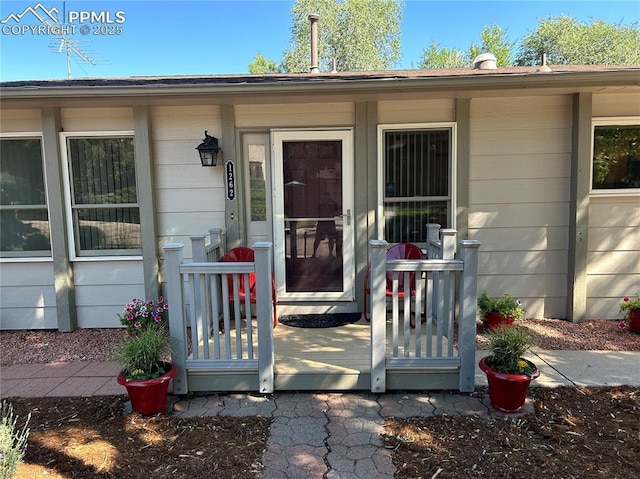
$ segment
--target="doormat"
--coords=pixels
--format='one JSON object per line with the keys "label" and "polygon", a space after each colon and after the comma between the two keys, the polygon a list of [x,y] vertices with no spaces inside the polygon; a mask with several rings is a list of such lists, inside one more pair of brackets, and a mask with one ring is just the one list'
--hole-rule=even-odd
{"label": "doormat", "polygon": [[305,328],[326,328],[337,327],[357,322],[362,317],[361,313],[342,313],[338,314],[310,314],[288,315],[283,315],[279,317],[278,321],[282,324],[287,326]]}

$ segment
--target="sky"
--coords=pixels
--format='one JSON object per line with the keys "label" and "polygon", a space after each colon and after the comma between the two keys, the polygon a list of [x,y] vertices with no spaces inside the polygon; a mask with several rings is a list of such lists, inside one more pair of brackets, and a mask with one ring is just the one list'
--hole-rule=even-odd
{"label": "sky", "polygon": [[[294,1],[284,0],[106,0],[47,0],[13,1],[1,0],[0,5],[0,81],[55,79],[70,78],[229,74],[247,74],[249,64],[258,52],[279,62],[290,41],[291,11]],[[420,61],[422,51],[433,41],[444,47],[465,50],[473,42],[478,43],[484,26],[497,25],[506,30],[509,41],[518,41],[536,28],[538,20],[563,14],[570,15],[581,21],[602,20],[608,23],[629,25],[640,20],[640,0],[500,0],[494,1],[472,0],[404,0],[403,20],[401,25],[402,59],[397,69],[413,68]],[[29,7],[40,12],[57,9],[59,22],[69,24],[66,38],[75,43],[80,54],[85,56],[92,64],[71,53],[70,69],[65,52],[60,53],[60,36],[56,35],[30,11],[19,18]]]}

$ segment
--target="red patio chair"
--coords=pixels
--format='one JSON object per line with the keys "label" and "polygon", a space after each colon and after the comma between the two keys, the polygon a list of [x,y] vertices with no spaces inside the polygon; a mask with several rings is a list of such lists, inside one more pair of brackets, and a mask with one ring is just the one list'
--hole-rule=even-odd
{"label": "red patio chair", "polygon": [[[255,262],[255,257],[254,250],[248,247],[235,247],[228,251],[221,259],[222,262]],[[256,304],[256,282],[255,273],[249,273],[249,285],[245,285],[245,275],[239,275],[239,290],[238,294],[241,304],[244,304],[247,290],[249,291],[250,303]],[[272,277],[273,320],[275,328],[277,324],[276,309],[276,291],[274,278]],[[233,276],[228,274],[229,296],[230,303],[234,303]]]}
{"label": "red patio chair", "polygon": [[[410,243],[400,243],[392,246],[387,250],[386,257],[387,260],[408,259],[424,259],[424,255],[421,250],[417,245]],[[369,267],[365,275],[364,286],[364,311],[363,315],[366,320],[369,321],[367,313],[368,298],[371,293],[371,288],[369,279],[371,268]],[[393,294],[393,274],[387,271],[386,278],[386,297],[391,297]],[[398,296],[400,299],[404,298],[404,274],[400,274],[398,278]],[[410,273],[410,296],[415,295],[415,272]]]}

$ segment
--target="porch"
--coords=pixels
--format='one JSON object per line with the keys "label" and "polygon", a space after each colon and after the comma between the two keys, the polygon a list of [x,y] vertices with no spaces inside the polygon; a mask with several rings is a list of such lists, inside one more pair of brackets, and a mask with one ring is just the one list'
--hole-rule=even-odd
{"label": "porch", "polygon": [[[428,259],[386,261],[387,242],[370,241],[371,281],[371,323],[364,320],[336,328],[295,328],[279,324],[274,328],[270,282],[271,276],[272,252],[271,243],[255,243],[252,247],[255,251],[255,263],[224,263],[219,261],[224,247],[224,239],[219,230],[213,230],[206,246],[204,236],[193,238],[194,262],[182,262],[182,244],[165,245],[167,264],[167,294],[170,307],[170,330],[175,342],[173,360],[180,370],[174,381],[174,393],[227,391],[322,390],[326,391],[369,390],[380,393],[388,389],[404,390],[451,389],[471,391],[474,387],[478,241],[461,241],[458,245],[458,256],[454,258],[455,232],[431,227]],[[241,302],[237,289],[229,287],[228,277],[237,282],[242,275],[247,282],[249,274],[256,274],[256,305]],[[397,284],[399,276],[416,273],[416,292],[400,299]],[[385,291],[387,273],[394,277],[394,290],[388,303]]]}

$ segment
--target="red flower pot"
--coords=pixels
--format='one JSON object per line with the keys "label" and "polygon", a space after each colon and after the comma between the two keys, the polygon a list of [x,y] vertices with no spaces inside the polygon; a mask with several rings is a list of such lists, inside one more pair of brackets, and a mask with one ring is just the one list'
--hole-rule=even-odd
{"label": "red flower pot", "polygon": [[629,311],[629,321],[628,325],[630,330],[636,332],[636,333],[640,333],[640,309],[633,309]]}
{"label": "red flower pot", "polygon": [[506,317],[494,312],[487,312],[483,320],[483,325],[485,329],[493,329],[503,325],[512,325],[514,322],[514,318],[510,317]]}
{"label": "red flower pot", "polygon": [[510,374],[497,372],[490,367],[487,363],[491,356],[480,359],[479,365],[480,369],[487,375],[490,403],[497,410],[509,413],[521,412],[526,399],[528,390],[531,380],[536,379],[540,374],[538,368],[531,362],[527,361],[533,368],[533,372],[530,376],[523,374]]}
{"label": "red flower pot", "polygon": [[132,408],[134,411],[144,415],[166,414],[169,381],[177,374],[177,368],[165,362],[165,366],[170,366],[170,369],[162,375],[156,378],[144,380],[127,380],[120,372],[117,378],[118,384],[125,386],[130,399]]}

